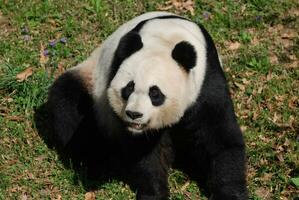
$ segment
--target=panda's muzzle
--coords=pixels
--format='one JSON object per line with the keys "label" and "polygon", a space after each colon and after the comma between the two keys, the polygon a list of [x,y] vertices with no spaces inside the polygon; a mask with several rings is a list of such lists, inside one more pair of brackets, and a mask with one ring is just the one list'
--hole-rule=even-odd
{"label": "panda's muzzle", "polygon": [[143,114],[139,112],[128,110],[126,110],[125,113],[127,117],[126,124],[127,127],[129,131],[134,132],[142,132],[145,127],[146,127],[148,123],[139,123],[139,121],[143,116]]}
{"label": "panda's muzzle", "polygon": [[146,128],[148,124],[149,123],[139,123],[126,121],[125,123],[128,130],[131,132],[139,133],[143,132],[144,128],[145,130]]}
{"label": "panda's muzzle", "polygon": [[128,126],[134,129],[138,130],[142,130],[146,125],[146,124],[130,123],[128,123]]}
{"label": "panda's muzzle", "polygon": [[131,111],[127,110],[126,112],[125,110],[126,115],[133,120],[140,118],[144,115],[143,114],[139,112]]}

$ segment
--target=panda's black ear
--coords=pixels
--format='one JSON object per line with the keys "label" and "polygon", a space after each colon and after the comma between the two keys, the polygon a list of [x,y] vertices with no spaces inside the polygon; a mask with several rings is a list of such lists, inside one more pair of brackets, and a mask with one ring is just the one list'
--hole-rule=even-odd
{"label": "panda's black ear", "polygon": [[112,80],[116,73],[117,73],[118,69],[124,60],[139,50],[143,47],[143,44],[140,36],[137,32],[131,31],[123,36],[120,40],[117,48],[114,54],[114,57],[112,61],[111,70],[109,76],[109,82]]}
{"label": "panda's black ear", "polygon": [[143,44],[140,36],[137,32],[133,32],[133,31],[128,33],[120,39],[120,41],[116,51],[116,56],[122,61],[134,53],[139,50],[143,47]]}
{"label": "panda's black ear", "polygon": [[196,63],[197,56],[196,53],[194,46],[190,44],[190,43],[186,41],[182,41],[182,42],[177,43],[172,51],[172,58],[187,71],[187,72],[194,67],[195,67]]}

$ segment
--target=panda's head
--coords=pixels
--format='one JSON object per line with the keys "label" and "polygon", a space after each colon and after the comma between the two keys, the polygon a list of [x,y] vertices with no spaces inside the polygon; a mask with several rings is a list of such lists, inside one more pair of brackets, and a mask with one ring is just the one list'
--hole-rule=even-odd
{"label": "panda's head", "polygon": [[113,63],[117,65],[117,72],[111,77],[111,81],[108,90],[108,97],[110,105],[126,126],[129,131],[135,133],[140,133],[150,130],[156,130],[173,125],[180,120],[191,101],[189,98],[192,88],[190,88],[190,79],[189,74],[196,63],[196,52],[193,46],[188,41],[180,41],[173,44],[169,43],[162,44],[144,43],[138,33],[130,33],[122,38],[116,51]]}

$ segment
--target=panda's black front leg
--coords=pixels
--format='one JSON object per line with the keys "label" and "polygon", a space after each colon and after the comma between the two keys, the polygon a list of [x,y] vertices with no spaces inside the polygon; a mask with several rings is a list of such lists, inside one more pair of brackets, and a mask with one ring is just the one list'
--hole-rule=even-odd
{"label": "panda's black front leg", "polygon": [[190,140],[193,141],[195,164],[197,169],[195,173],[197,177],[206,190],[209,195],[210,193],[209,200],[248,200],[246,184],[246,171],[245,144],[242,133],[237,122],[232,106],[231,101],[227,101],[226,104],[221,104],[221,101],[216,101],[211,105],[212,99],[208,103],[203,104],[199,113],[198,119],[187,130],[193,129],[191,135],[194,137]]}
{"label": "panda's black front leg", "polygon": [[245,175],[245,158],[244,147],[240,146],[233,146],[225,149],[215,156],[211,161],[210,182],[210,187],[211,193],[210,200],[248,200],[247,193]]}
{"label": "panda's black front leg", "polygon": [[160,161],[159,160],[159,155],[155,155],[153,154],[149,156],[151,157],[141,161],[136,168],[137,188],[136,200],[157,200],[168,199],[169,194],[168,183],[168,170],[164,168],[166,166],[162,166]]}
{"label": "panda's black front leg", "polygon": [[144,157],[134,166],[132,170],[134,175],[133,174],[134,180],[136,187],[136,200],[161,200],[168,199],[169,195],[168,182],[168,171],[170,164],[169,153],[170,153],[168,149],[165,149],[158,144],[148,155]]}

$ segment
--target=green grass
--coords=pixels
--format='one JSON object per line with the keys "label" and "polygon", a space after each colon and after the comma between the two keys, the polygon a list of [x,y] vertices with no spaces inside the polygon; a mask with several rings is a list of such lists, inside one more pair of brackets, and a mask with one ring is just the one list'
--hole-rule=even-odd
{"label": "green grass", "polygon": [[[45,102],[48,88],[56,77],[64,70],[84,60],[96,46],[97,46],[122,23],[143,12],[155,10],[161,5],[165,5],[165,1],[147,1],[127,0],[115,1],[85,0],[81,1],[35,0],[30,1],[0,0],[0,199],[20,199],[25,196],[31,199],[70,199],[84,199],[85,193],[89,192],[73,170],[66,167],[58,157],[55,151],[51,150],[39,136],[34,123],[34,110]],[[294,0],[224,0],[218,1],[196,0],[195,15],[175,9],[169,10],[179,13],[205,25],[213,37],[221,54],[238,118],[246,139],[248,164],[248,186],[251,199],[289,199],[298,198],[299,190],[292,181],[299,176],[299,63],[299,3]],[[172,199],[204,199],[195,184],[179,171],[171,170],[169,180]],[[97,199],[133,199],[135,194],[125,184],[112,179],[94,191]],[[22,82],[17,82],[16,75],[29,67],[33,67],[33,74]],[[49,50],[48,62],[43,62],[40,56],[41,45]],[[54,39],[67,38],[66,44],[60,43],[51,48],[48,43]],[[238,48],[232,48],[233,43],[241,44]]]}

